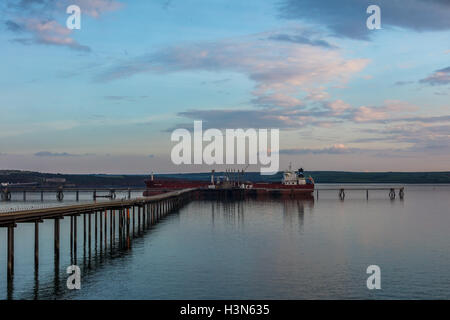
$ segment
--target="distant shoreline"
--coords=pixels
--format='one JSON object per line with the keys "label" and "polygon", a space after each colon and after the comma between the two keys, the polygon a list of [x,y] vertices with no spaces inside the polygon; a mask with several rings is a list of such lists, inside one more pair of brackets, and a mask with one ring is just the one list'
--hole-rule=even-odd
{"label": "distant shoreline", "polygon": [[[145,187],[144,180],[148,179],[150,175],[88,174],[60,174],[13,170],[0,170],[0,183],[37,183],[41,185],[87,186],[128,187]],[[308,176],[311,175],[317,184],[347,184],[351,183],[380,184],[421,184],[425,185],[436,184],[450,184],[450,171],[444,172],[357,172],[335,171],[308,171],[304,173]],[[203,173],[161,174],[155,174],[155,178],[179,178],[191,180],[210,180],[210,172]],[[277,181],[281,180],[281,173],[271,176],[261,176],[259,172],[246,172],[244,176],[244,180],[255,181]],[[225,174],[222,172],[216,172],[216,176]]]}

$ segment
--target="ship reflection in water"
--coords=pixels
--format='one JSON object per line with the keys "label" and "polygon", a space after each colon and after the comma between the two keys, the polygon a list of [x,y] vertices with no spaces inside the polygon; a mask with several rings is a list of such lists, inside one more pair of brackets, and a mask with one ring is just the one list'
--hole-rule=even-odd
{"label": "ship reflection in water", "polygon": [[256,197],[245,196],[239,199],[233,198],[223,198],[213,199],[203,192],[202,200],[210,203],[212,224],[214,224],[215,216],[218,215],[222,215],[227,223],[234,224],[243,224],[245,221],[245,209],[251,206],[251,202],[257,200],[259,205],[266,206],[275,205],[273,203],[282,204],[282,218],[285,220],[286,224],[292,226],[296,216],[298,219],[299,227],[303,226],[305,211],[307,210],[311,213],[313,213],[314,203],[314,197],[310,196],[306,197],[304,195],[288,196],[285,195],[277,199],[267,194],[264,195],[260,194]]}

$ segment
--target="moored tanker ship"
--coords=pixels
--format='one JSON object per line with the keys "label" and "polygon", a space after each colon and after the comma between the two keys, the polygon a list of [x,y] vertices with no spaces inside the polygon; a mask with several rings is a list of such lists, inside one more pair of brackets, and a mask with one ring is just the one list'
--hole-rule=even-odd
{"label": "moored tanker ship", "polygon": [[[302,168],[294,172],[290,169],[283,172],[283,176],[281,181],[271,182],[262,182],[240,181],[240,178],[234,179],[228,175],[215,178],[213,169],[211,176],[211,181],[199,181],[173,178],[171,179],[164,179],[154,178],[152,173],[151,179],[145,181],[147,188],[143,196],[149,196],[166,192],[190,188],[194,188],[212,190],[225,190],[223,189],[245,190],[259,192],[270,192],[311,195],[314,191],[314,181],[312,177],[305,177],[304,172]],[[236,173],[231,176],[235,177]],[[240,172],[237,176],[240,177]]]}

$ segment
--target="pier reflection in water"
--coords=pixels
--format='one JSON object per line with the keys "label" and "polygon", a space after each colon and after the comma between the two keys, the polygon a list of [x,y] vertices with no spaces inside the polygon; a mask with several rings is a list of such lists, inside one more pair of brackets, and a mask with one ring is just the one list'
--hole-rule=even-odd
{"label": "pier reflection in water", "polygon": [[[100,253],[110,251],[111,255],[117,250],[129,250],[131,246],[131,239],[140,236],[142,230],[146,230],[174,211],[178,210],[191,198],[193,190],[181,190],[144,198],[78,205],[61,206],[57,208],[51,208],[22,211],[13,210],[9,213],[0,215],[0,227],[7,229],[7,254],[8,258],[7,267],[7,299],[14,299],[15,251],[15,229],[20,225],[33,223],[34,227],[34,299],[39,299],[39,247],[40,241],[39,224],[48,221],[53,221],[54,265],[54,297],[59,296],[60,282],[61,222],[65,218],[69,219],[70,232],[64,234],[69,234],[70,248],[70,265],[67,269],[68,273],[80,270],[78,263],[79,256],[78,252],[79,238],[83,247],[83,268],[91,269],[91,257],[93,245],[96,251],[100,248]],[[82,239],[78,237],[79,223],[77,217],[82,217]]]}

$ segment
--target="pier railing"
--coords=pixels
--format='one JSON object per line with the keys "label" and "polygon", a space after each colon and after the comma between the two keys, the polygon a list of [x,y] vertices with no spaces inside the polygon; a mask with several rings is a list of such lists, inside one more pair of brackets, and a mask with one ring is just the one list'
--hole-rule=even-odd
{"label": "pier railing", "polygon": [[133,191],[142,193],[146,188],[125,188],[103,187],[89,187],[87,188],[75,187],[25,187],[5,186],[0,188],[0,200],[4,201],[8,201],[12,199],[12,194],[21,194],[23,201],[27,201],[27,195],[32,194],[40,194],[40,199],[44,201],[44,195],[49,193],[54,194],[57,200],[62,201],[66,194],[74,194],[77,202],[80,198],[80,193],[92,193],[92,199],[103,198],[116,199],[118,193],[125,193],[127,198],[131,200]]}
{"label": "pier railing", "polygon": [[368,187],[350,186],[339,186],[331,188],[332,187],[317,188],[315,189],[316,195],[316,199],[319,199],[319,191],[337,191],[340,199],[344,200],[346,195],[346,191],[366,191],[366,199],[369,199],[369,191],[388,191],[388,195],[391,200],[396,199],[396,190],[400,199],[404,198],[405,191],[403,186],[398,187],[392,186],[394,187],[376,187],[372,186]]}
{"label": "pier railing", "polygon": [[[140,192],[141,193],[147,189],[141,188],[103,188],[99,187],[95,188],[73,188],[51,187],[2,187],[0,190],[0,199],[3,201],[10,201],[12,198],[12,194],[22,194],[22,200],[27,202],[27,194],[40,194],[40,200],[44,202],[44,194],[50,193],[55,194],[57,200],[62,201],[64,198],[65,194],[75,194],[75,200],[80,201],[80,193],[91,193],[93,201],[102,198],[113,200],[117,199],[117,193],[125,193],[125,199],[132,200],[132,192]],[[345,199],[346,191],[366,191],[366,198],[369,199],[369,191],[378,191],[382,190],[387,191],[390,198],[395,200],[397,193],[401,200],[404,196],[404,186],[380,187],[373,186],[367,187],[351,186],[351,185],[331,187],[320,187],[316,185],[315,192],[317,199],[319,196],[319,191],[337,191],[340,199]],[[286,192],[286,189],[259,189],[260,191],[273,192]],[[250,189],[246,191],[250,192],[255,190]],[[29,206],[27,209],[31,209]]]}

